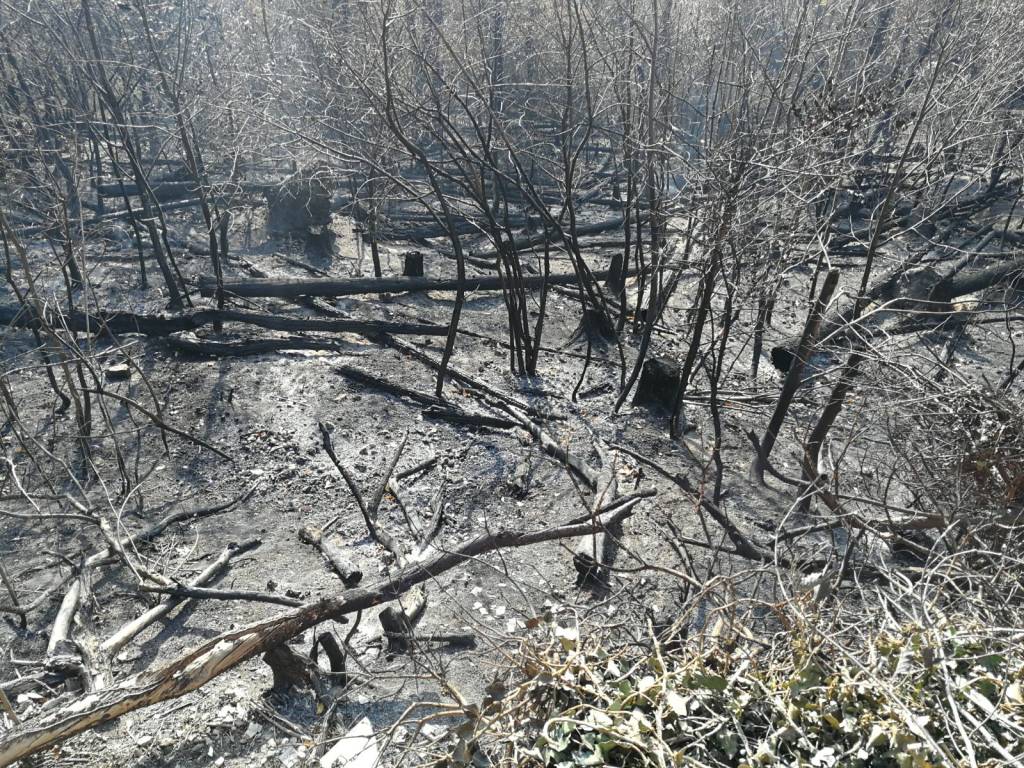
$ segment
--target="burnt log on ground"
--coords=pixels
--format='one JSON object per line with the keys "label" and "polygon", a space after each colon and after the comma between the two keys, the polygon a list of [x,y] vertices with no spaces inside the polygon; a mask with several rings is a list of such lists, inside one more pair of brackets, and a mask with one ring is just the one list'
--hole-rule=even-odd
{"label": "burnt log on ground", "polygon": [[444,421],[462,425],[496,429],[513,429],[519,426],[517,422],[506,419],[470,413],[457,408],[449,407],[430,406],[422,411],[423,418]]}
{"label": "burnt log on ground", "polygon": [[[72,311],[48,318],[53,327],[65,327],[74,331],[102,334],[140,334],[148,336],[166,336],[217,323],[239,323],[278,331],[339,333],[417,335],[442,336],[448,334],[447,326],[431,324],[341,319],[297,318],[237,310],[215,310],[211,309],[167,316],[133,314],[135,313],[98,310],[91,312]],[[0,324],[29,328],[40,328],[40,320],[29,305],[0,306]]]}
{"label": "burnt log on ground", "polygon": [[[468,390],[477,393],[485,402],[489,400],[508,404],[539,420],[551,421],[560,420],[564,417],[543,410],[523,402],[497,389],[449,364],[443,368],[449,378],[466,386]],[[434,371],[440,371],[442,367],[439,361],[427,354],[417,347],[391,335],[385,335],[381,338],[384,344],[423,363]]]}
{"label": "burnt log on ground", "polygon": [[[578,576],[577,585],[598,583],[604,578],[606,570],[612,565],[613,549],[611,539],[607,530],[602,529],[582,537],[576,541],[573,556],[573,564]],[[594,446],[601,460],[601,469],[590,510],[596,519],[599,515],[602,508],[616,499],[618,492],[616,469],[611,453],[598,441]]]}
{"label": "burnt log on ground", "polygon": [[[281,184],[252,182],[224,181],[211,184],[209,188],[214,195],[221,196],[245,194],[250,195],[257,194],[264,195],[280,188]],[[178,200],[197,195],[198,191],[195,182],[190,180],[164,179],[150,182],[158,200]],[[97,194],[104,197],[120,198],[124,195],[139,196],[139,188],[135,183],[127,182],[122,185],[114,183],[102,183],[97,186]]]}
{"label": "burnt log on ground", "polygon": [[592,490],[597,490],[600,477],[599,472],[578,456],[572,453],[559,441],[546,432],[540,425],[512,406],[502,401],[496,405],[507,414],[525,430],[530,433],[544,452],[564,465]]}
{"label": "burnt log on ground", "polygon": [[[622,216],[618,216],[588,224],[576,226],[574,236],[576,241],[582,246],[579,238],[600,234],[608,231],[623,228],[625,220]],[[534,234],[515,238],[515,250],[520,251],[528,250],[547,243],[557,245],[563,242],[562,234],[552,230],[549,230]],[[495,248],[490,250],[478,251],[473,254],[475,258],[482,259],[497,260],[500,254]],[[567,228],[563,228],[562,232],[567,239],[572,235]],[[621,247],[622,242],[615,240],[615,246]]]}
{"label": "burnt log on ground", "polygon": [[[1022,277],[1024,273],[1024,256],[1018,255],[986,268],[966,271],[956,268],[945,276],[939,276],[929,268],[917,268],[921,256],[908,261],[888,273],[868,290],[864,298],[871,302],[889,301],[892,309],[907,313],[946,314],[952,300]],[[869,324],[878,320],[878,313],[865,313],[856,323],[852,322],[853,306],[840,311],[829,313],[823,320],[819,336],[823,343],[837,343],[854,331],[859,334],[870,333]],[[787,372],[794,361],[800,338],[792,335],[780,341],[770,349],[772,364],[782,372]]]}
{"label": "burnt log on ground", "polygon": [[[328,280],[300,279],[271,279],[225,280],[223,284],[224,294],[242,297],[267,297],[290,298],[301,296],[344,296],[369,294],[435,291],[457,291],[461,282],[457,279],[397,278],[359,278]],[[578,282],[576,273],[564,273],[547,276],[531,276],[523,278],[524,286],[528,289],[540,288],[544,285],[572,285]],[[507,279],[496,276],[467,277],[460,285],[465,291],[500,290],[508,283]],[[216,282],[211,278],[203,278],[200,282],[200,293],[206,297],[213,296],[216,291]],[[592,272],[596,280],[604,280],[608,275],[607,271]],[[626,274],[635,275],[637,271],[633,270]]]}
{"label": "burnt log on ground", "polygon": [[[134,217],[142,217],[143,213],[141,209],[126,210],[126,209],[98,216],[85,220],[84,224],[87,228],[106,223]],[[165,203],[160,206],[160,210],[165,213],[171,211],[201,206],[201,198],[195,197]],[[55,223],[46,224],[16,229],[16,233],[22,237],[34,236],[55,229]]]}
{"label": "burnt log on ground", "polygon": [[252,355],[291,351],[323,351],[339,353],[351,352],[351,346],[334,340],[322,338],[298,337],[245,340],[226,342],[201,339],[196,340],[175,336],[164,337],[163,342],[168,348],[192,355],[214,357],[240,357]]}
{"label": "burnt log on ground", "polygon": [[1021,278],[1024,274],[1024,255],[1017,256],[982,269],[958,272],[942,280],[933,288],[928,298],[933,302],[945,302],[989,288],[1004,282]]}
{"label": "burnt log on ground", "polygon": [[[868,302],[875,302],[893,294],[901,279],[906,273],[917,266],[924,257],[924,252],[913,256],[887,272],[870,286],[862,298]],[[828,339],[853,320],[856,302],[840,310],[832,310],[822,319],[818,335],[819,339]],[[797,335],[782,340],[771,349],[771,358],[773,366],[786,373],[792,365],[801,336]]]}
{"label": "burnt log on ground", "polygon": [[321,529],[310,526],[306,526],[299,530],[299,539],[303,542],[318,548],[347,589],[358,585],[362,579],[363,575],[362,571],[355,567],[339,548],[331,542]]}
{"label": "burnt log on ground", "polygon": [[[380,239],[408,240],[422,243],[434,238],[447,236],[449,232],[447,228],[440,224],[422,224],[414,223],[404,224],[400,221],[391,220],[378,226],[378,235]],[[470,219],[456,217],[452,224],[457,235],[469,235],[480,234],[482,225]]]}
{"label": "burnt log on ground", "polygon": [[449,404],[443,399],[430,394],[418,392],[402,385],[387,381],[364,371],[346,365],[342,365],[334,369],[336,373],[368,389],[382,391],[397,397],[407,398],[425,406],[434,406],[445,407]]}
{"label": "burnt log on ground", "polygon": [[[109,213],[86,221],[84,225],[89,226],[129,218],[133,216],[141,218],[144,215],[142,209],[134,209],[130,211],[126,209]],[[165,213],[167,212],[200,206],[202,201],[200,197],[191,197],[187,198],[181,198],[163,203],[160,207],[161,212]]]}
{"label": "burnt log on ground", "polygon": [[[447,237],[450,233],[444,221],[438,221],[444,216],[418,211],[403,210],[399,208],[382,217],[378,217],[377,230],[379,236],[390,239],[405,239],[423,242],[435,238]],[[452,210],[452,225],[457,235],[478,235],[484,232],[487,222],[476,214],[464,210]],[[526,225],[527,218],[524,214],[510,213],[508,222],[510,226],[517,228]],[[353,211],[355,218],[365,217],[358,204]],[[464,205],[470,204],[464,201]]]}
{"label": "burnt log on ground", "polygon": [[[174,201],[198,196],[198,191],[196,184],[192,181],[168,180],[159,181],[153,180],[150,185],[153,195],[160,202]],[[119,198],[125,195],[137,197],[140,193],[138,185],[131,183],[122,184],[99,184],[96,193],[102,197]]]}
{"label": "burnt log on ground", "polygon": [[[99,645],[99,651],[110,658],[147,627],[168,614],[189,597],[171,594],[168,598],[123,626]],[[202,588],[210,581],[218,577],[232,559],[258,547],[262,543],[257,538],[240,544],[230,544],[212,564],[184,586],[190,588]]]}

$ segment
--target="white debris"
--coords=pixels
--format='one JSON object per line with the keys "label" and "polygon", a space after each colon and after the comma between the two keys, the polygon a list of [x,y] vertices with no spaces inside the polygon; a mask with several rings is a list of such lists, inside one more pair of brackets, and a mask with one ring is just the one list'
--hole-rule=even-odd
{"label": "white debris", "polygon": [[424,723],[421,729],[421,733],[429,740],[436,740],[444,736],[447,732],[448,728],[442,725],[435,723]]}
{"label": "white debris", "polygon": [[286,768],[293,768],[299,763],[302,758],[297,749],[291,746],[288,746],[278,754],[278,758],[281,764]]}
{"label": "white debris", "polygon": [[368,718],[363,717],[321,758],[320,763],[321,768],[376,768],[380,757],[377,743],[373,733],[372,724]]}

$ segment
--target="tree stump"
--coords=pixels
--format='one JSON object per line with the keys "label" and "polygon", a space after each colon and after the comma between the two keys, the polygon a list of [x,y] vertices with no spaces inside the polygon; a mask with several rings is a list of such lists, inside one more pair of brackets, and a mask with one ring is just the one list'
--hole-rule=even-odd
{"label": "tree stump", "polygon": [[924,265],[906,271],[899,279],[896,287],[895,294],[900,299],[893,307],[903,310],[920,311],[941,310],[942,308],[930,300],[935,289],[942,281],[942,277],[932,266]]}
{"label": "tree stump", "polygon": [[571,337],[574,342],[584,338],[592,343],[603,344],[616,339],[616,332],[611,320],[606,313],[599,309],[587,307],[584,311],[579,325]]}
{"label": "tree stump", "polygon": [[655,357],[647,360],[643,367],[633,400],[633,405],[642,405],[651,404],[660,406],[670,410],[674,408],[675,399],[679,388],[681,371],[679,366],[668,357]]}
{"label": "tree stump", "polygon": [[273,673],[273,682],[271,692],[281,694],[285,694],[293,690],[301,690],[312,685],[315,674],[315,665],[306,657],[299,654],[284,643],[267,651],[262,658],[270,666]]}
{"label": "tree stump", "polygon": [[403,253],[403,276],[410,277],[424,277],[424,261],[423,254],[418,251],[411,251]]}
{"label": "tree stump", "polygon": [[322,165],[303,170],[286,179],[279,187],[266,193],[269,208],[267,225],[268,233],[277,236],[300,236],[321,235],[330,224],[332,191],[328,179],[328,170]]}
{"label": "tree stump", "polygon": [[529,461],[525,459],[518,462],[515,466],[507,479],[507,487],[513,497],[519,499],[525,499],[529,494],[531,473],[531,469]]}
{"label": "tree stump", "polygon": [[387,642],[389,653],[402,653],[408,650],[413,640],[413,630],[416,623],[425,611],[426,605],[426,593],[422,586],[417,585],[400,598],[396,603],[385,608],[379,615],[379,620]]}

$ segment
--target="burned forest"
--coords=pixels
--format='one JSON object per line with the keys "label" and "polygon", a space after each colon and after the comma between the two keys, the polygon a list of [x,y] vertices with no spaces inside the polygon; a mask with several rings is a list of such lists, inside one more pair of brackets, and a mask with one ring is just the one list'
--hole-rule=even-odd
{"label": "burned forest", "polygon": [[1024,766],[1024,411],[1024,6],[1008,0],[0,0],[0,766],[495,767],[907,768]]}

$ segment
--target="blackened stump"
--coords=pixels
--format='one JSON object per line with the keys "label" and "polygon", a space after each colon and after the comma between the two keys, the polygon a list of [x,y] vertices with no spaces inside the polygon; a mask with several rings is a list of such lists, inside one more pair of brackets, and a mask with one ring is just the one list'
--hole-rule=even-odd
{"label": "blackened stump", "polygon": [[655,357],[645,361],[633,401],[634,405],[654,404],[669,409],[673,409],[680,382],[680,367],[668,357]]}
{"label": "blackened stump", "polygon": [[579,325],[571,337],[574,342],[584,338],[593,343],[603,344],[617,338],[614,326],[607,314],[603,310],[587,307],[584,311]]}
{"label": "blackened stump", "polygon": [[403,254],[403,276],[410,277],[424,277],[424,263],[423,254],[418,251],[410,251]]}
{"label": "blackened stump", "polygon": [[328,183],[326,168],[315,167],[295,174],[283,182],[280,187],[266,192],[268,211],[267,229],[272,236],[297,236],[322,235],[330,223],[332,190]]}
{"label": "blackened stump", "polygon": [[794,352],[787,346],[781,345],[772,348],[770,355],[773,366],[782,373],[786,373],[790,368],[795,357]]}

